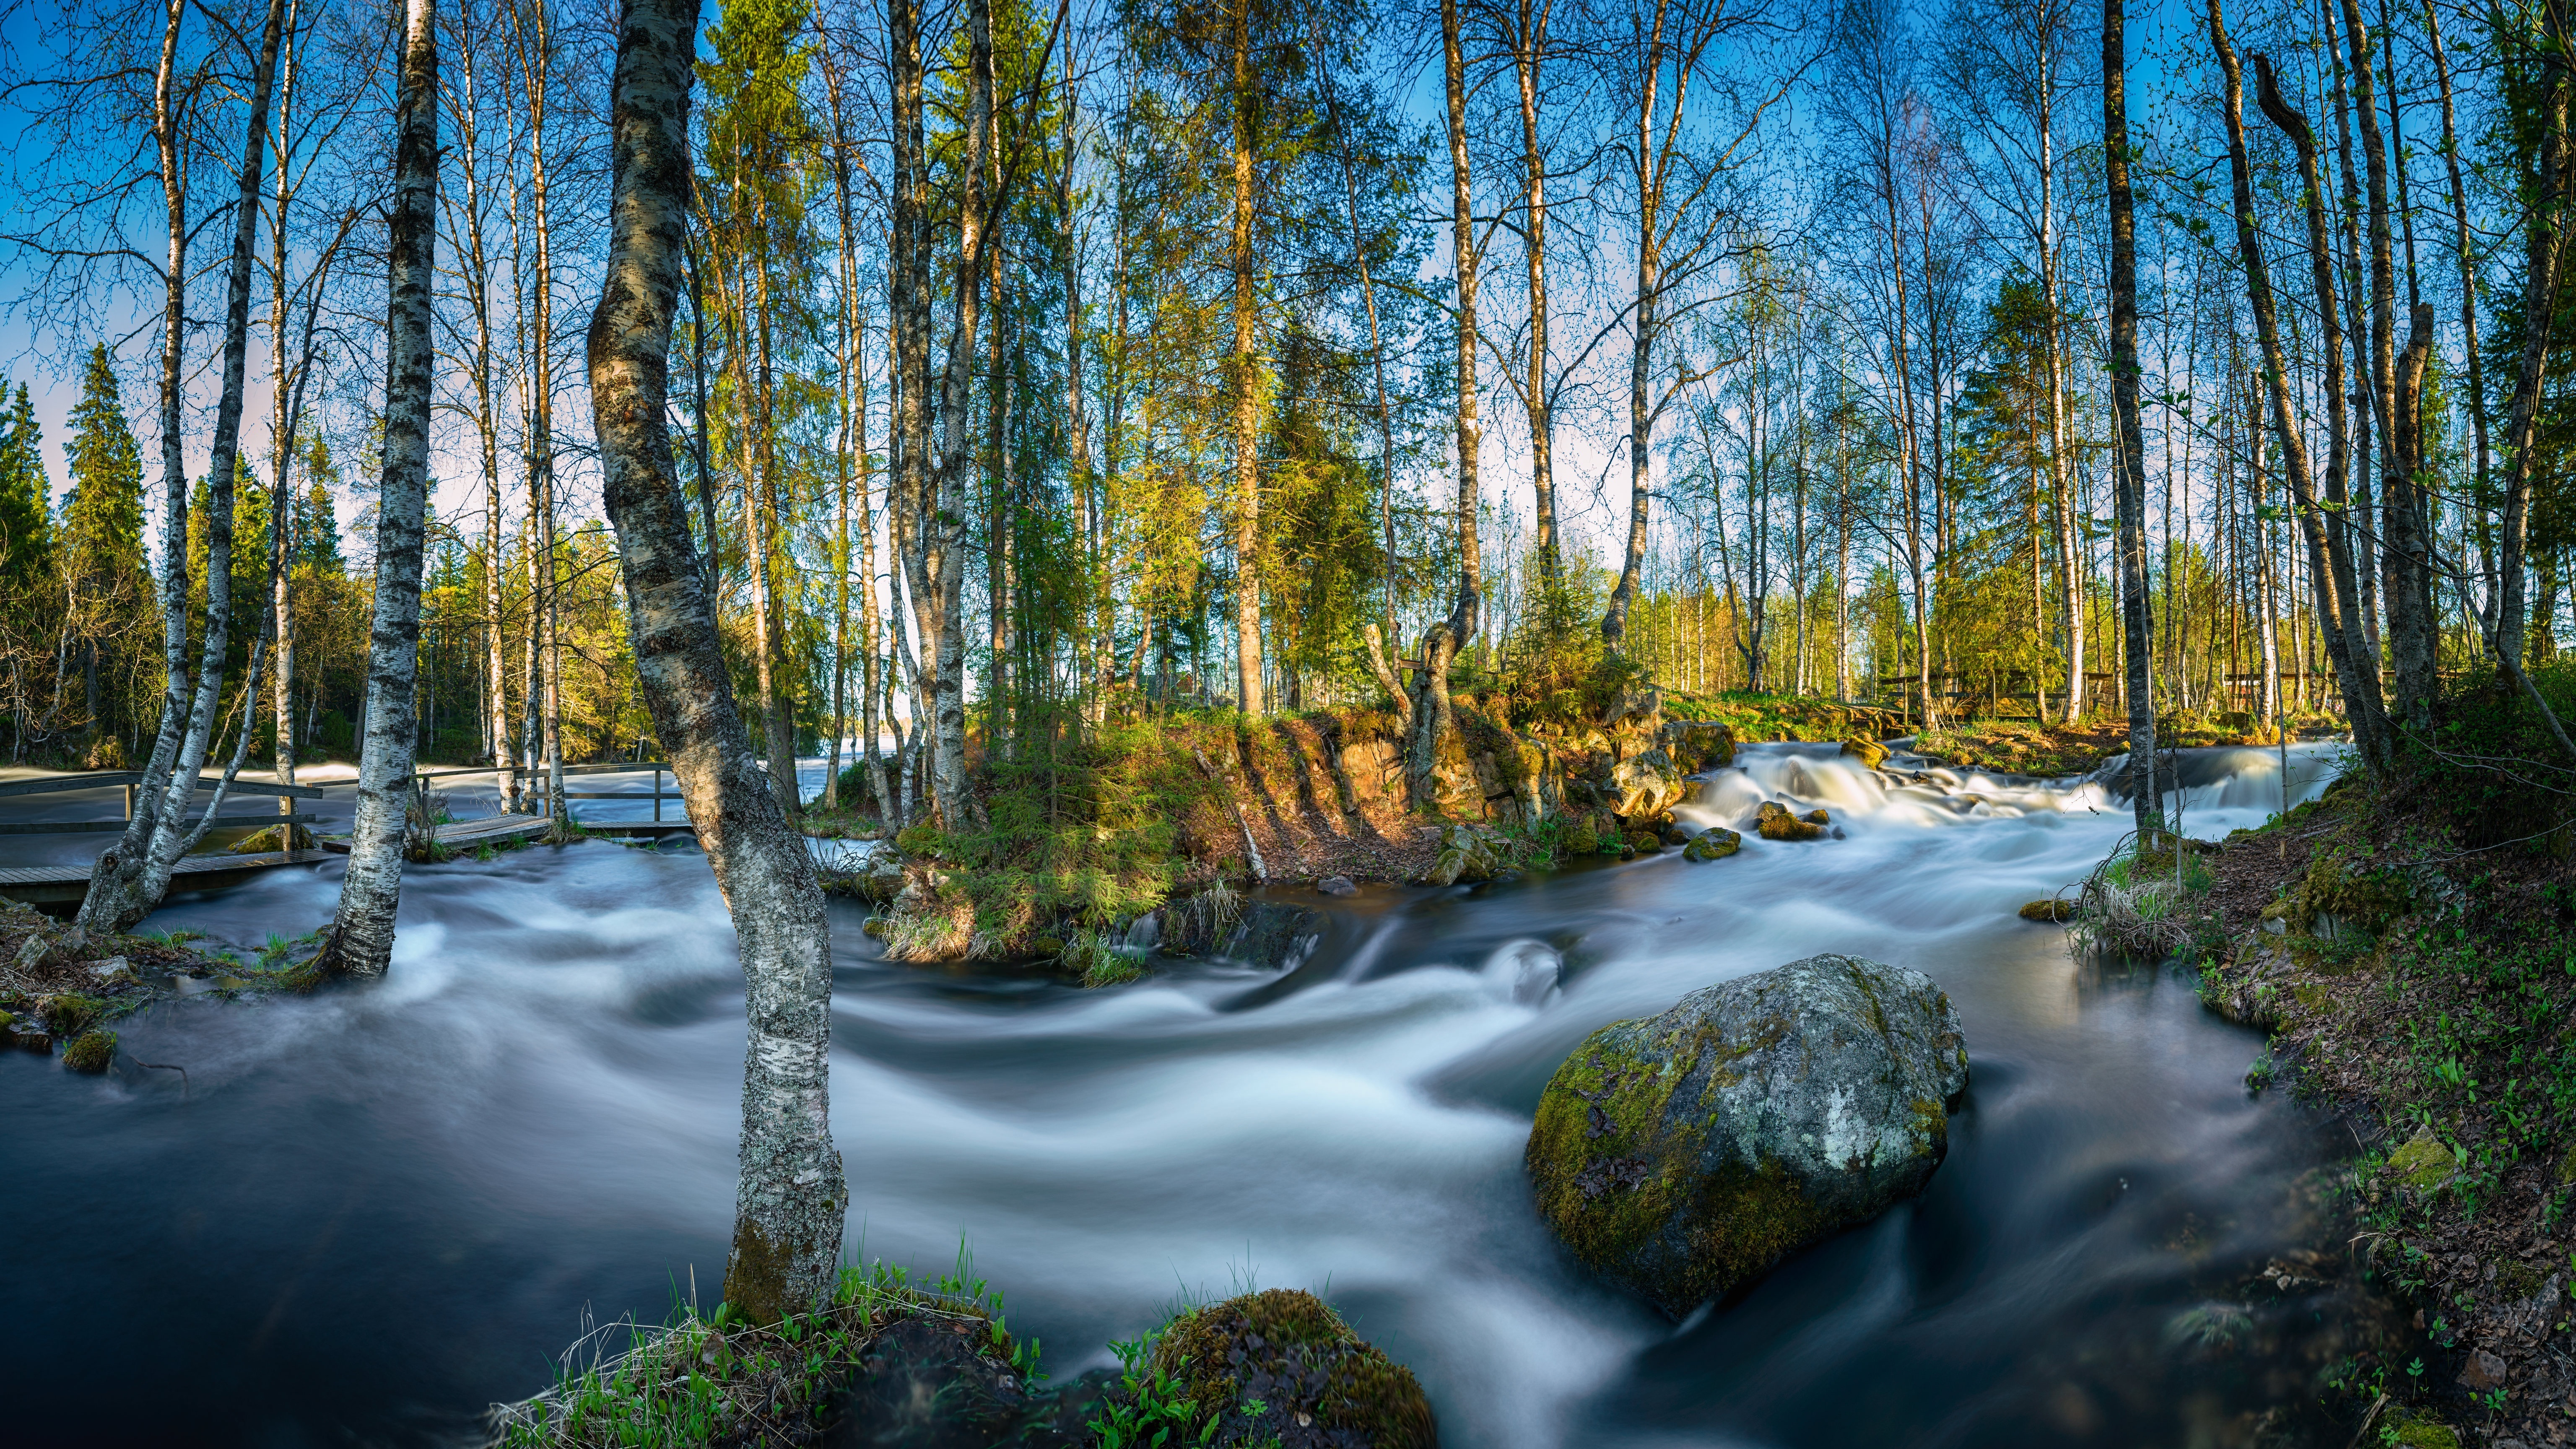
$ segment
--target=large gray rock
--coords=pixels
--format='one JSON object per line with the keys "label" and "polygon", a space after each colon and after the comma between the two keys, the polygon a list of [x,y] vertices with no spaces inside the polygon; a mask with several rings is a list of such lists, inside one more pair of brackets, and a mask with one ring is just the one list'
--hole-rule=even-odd
{"label": "large gray rock", "polygon": [[1558,1069],[1541,1100],[1525,1157],[1543,1214],[1579,1259],[1679,1318],[1701,1303],[1754,1281],[1789,1253],[1869,1218],[1922,1189],[1946,1152],[1946,1108],[1966,1086],[1968,1062],[1957,1013],[1942,990],[1919,971],[1828,954],[1695,991],[1660,1016],[1610,1025],[1592,1035]]}
{"label": "large gray rock", "polygon": [[1613,813],[1628,819],[1650,819],[1682,802],[1686,781],[1677,763],[1659,747],[1638,752],[1619,761],[1612,770],[1609,806]]}

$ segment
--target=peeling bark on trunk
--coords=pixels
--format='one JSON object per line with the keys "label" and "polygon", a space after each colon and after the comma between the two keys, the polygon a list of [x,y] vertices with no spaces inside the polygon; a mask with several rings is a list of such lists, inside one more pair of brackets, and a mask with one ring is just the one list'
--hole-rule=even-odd
{"label": "peeling bark on trunk", "polygon": [[687,137],[696,0],[629,0],[621,22],[610,118],[613,173],[609,263],[588,339],[588,366],[607,511],[618,538],[637,666],[648,706],[733,920],[746,980],[747,1041],[737,1214],[723,1297],[757,1323],[823,1303],[834,1285],[846,1199],[841,1160],[830,1139],[828,1111],[830,960],[823,900],[806,847],[766,782],[731,691],[667,433],[667,365],[692,172]]}
{"label": "peeling bark on trunk", "polygon": [[431,336],[438,172],[436,0],[407,0],[397,115],[395,170],[388,219],[388,365],[364,733],[349,861],[334,921],[316,963],[324,970],[369,977],[385,973],[393,945],[402,871],[406,808],[413,785],[416,733],[415,709],[434,344]]}

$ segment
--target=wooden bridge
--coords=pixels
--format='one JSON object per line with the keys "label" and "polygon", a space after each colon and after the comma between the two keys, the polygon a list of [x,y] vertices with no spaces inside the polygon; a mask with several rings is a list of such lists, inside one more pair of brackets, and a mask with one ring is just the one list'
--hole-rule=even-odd
{"label": "wooden bridge", "polygon": [[[122,787],[124,808],[121,817],[79,820],[0,821],[0,835],[121,833],[131,818],[142,774],[135,771],[109,771],[0,783],[0,799]],[[173,866],[172,892],[219,888],[242,884],[268,870],[316,863],[350,848],[346,835],[320,837],[316,847],[241,854],[220,851],[184,856]],[[686,818],[665,820],[662,801],[682,799],[678,792],[663,790],[666,761],[563,766],[565,777],[651,770],[652,791],[565,790],[566,800],[618,800],[652,804],[652,820],[578,822],[589,835],[656,838],[693,832]],[[76,906],[86,893],[96,863],[93,859],[26,866],[0,866],[0,896],[41,907]],[[214,829],[308,825],[319,817],[294,810],[293,801],[325,799],[324,788],[235,779],[228,795],[276,798],[277,814],[222,815],[209,822]],[[551,823],[543,814],[507,813],[439,825],[438,840],[458,851],[543,834]],[[495,768],[470,767],[419,772],[416,789],[447,777],[492,777],[506,800],[516,793],[510,786],[526,771],[506,766]],[[197,791],[212,791],[220,782],[218,776],[200,776]]]}
{"label": "wooden bridge", "polygon": [[[0,784],[0,799],[122,787],[124,814],[114,819],[19,821],[0,822],[0,835],[121,833],[131,818],[143,775],[135,770],[86,773]],[[320,861],[318,849],[285,850],[247,854],[216,853],[184,856],[173,867],[172,891],[239,885],[266,870]],[[39,906],[76,906],[86,894],[95,860],[0,868],[0,896]],[[276,798],[276,814],[219,816],[210,822],[214,828],[292,826],[313,822],[317,816],[293,810],[294,800],[324,798],[321,788],[235,779],[227,795]],[[221,782],[219,777],[199,776],[196,791],[213,791]]]}

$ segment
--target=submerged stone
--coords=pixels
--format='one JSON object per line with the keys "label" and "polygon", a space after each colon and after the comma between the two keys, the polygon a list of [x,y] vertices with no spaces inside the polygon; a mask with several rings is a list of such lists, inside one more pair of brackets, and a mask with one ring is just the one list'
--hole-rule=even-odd
{"label": "submerged stone", "polygon": [[2017,910],[2021,919],[2038,922],[2061,923],[2072,919],[2075,914],[2075,902],[2057,898],[2048,898],[2025,903]]}
{"label": "submerged stone", "polygon": [[1613,1024],[1592,1035],[1561,1065],[1544,1092],[1525,1155],[1542,1214],[1580,1261],[1631,1289],[1674,1318],[1757,1279],[1786,1256],[1921,1191],[1947,1151],[1947,1106],[1966,1087],[1968,1063],[1957,1012],[1943,992],[1920,971],[1828,954],[1695,991],[1660,1016]]}

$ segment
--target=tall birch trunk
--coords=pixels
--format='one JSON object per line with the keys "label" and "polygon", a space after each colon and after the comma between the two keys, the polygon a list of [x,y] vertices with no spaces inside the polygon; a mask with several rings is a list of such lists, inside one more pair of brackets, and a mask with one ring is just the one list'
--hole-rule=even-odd
{"label": "tall birch trunk", "polygon": [[365,720],[349,861],[334,921],[316,962],[322,969],[360,976],[382,975],[390,963],[399,898],[406,805],[414,785],[415,711],[434,346],[431,334],[438,172],[436,0],[406,0],[392,199],[388,212],[388,363]]}
{"label": "tall birch trunk", "polygon": [[193,678],[188,670],[187,485],[182,427],[187,229],[183,124],[172,89],[182,5],[169,8],[156,78],[155,131],[169,228],[162,389],[161,443],[165,476],[163,611],[166,682],[162,717],[132,817],[118,841],[99,856],[74,925],[85,935],[128,929],[151,911],[165,894],[174,864],[203,832],[189,829],[187,817],[220,703],[232,606],[233,507],[248,350],[249,311],[270,107],[283,29],[284,0],[270,0],[253,72],[228,265],[221,389],[209,451],[206,608],[201,658]]}
{"label": "tall birch trunk", "polygon": [[610,114],[613,177],[608,264],[588,341],[588,366],[606,509],[616,530],[638,671],[655,725],[733,920],[746,981],[747,1041],[736,1221],[723,1299],[756,1323],[820,1305],[834,1287],[847,1194],[828,1119],[830,956],[823,898],[806,847],[764,779],[732,694],[667,432],[667,367],[691,177],[688,129],[696,0],[630,0],[622,16]]}

